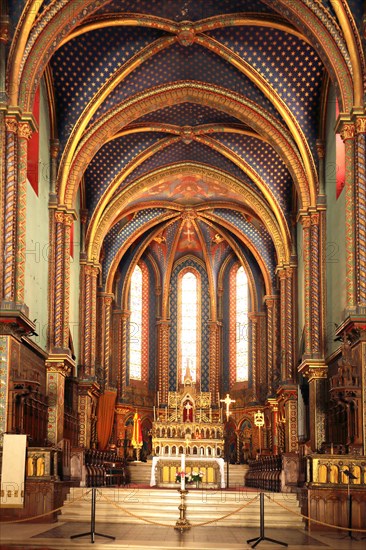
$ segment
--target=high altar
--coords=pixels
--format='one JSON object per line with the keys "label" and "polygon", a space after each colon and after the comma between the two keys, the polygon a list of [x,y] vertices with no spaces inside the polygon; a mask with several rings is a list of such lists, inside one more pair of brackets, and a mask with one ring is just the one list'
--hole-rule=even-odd
{"label": "high altar", "polygon": [[152,445],[155,456],[153,460],[151,484],[175,484],[176,473],[180,471],[180,456],[185,453],[185,468],[186,474],[201,472],[203,474],[202,483],[212,486],[224,487],[224,446],[222,414],[221,409],[212,409],[210,392],[202,392],[197,390],[188,372],[183,383],[177,391],[168,393],[168,406],[163,410],[158,406],[154,413],[154,419],[152,431]]}

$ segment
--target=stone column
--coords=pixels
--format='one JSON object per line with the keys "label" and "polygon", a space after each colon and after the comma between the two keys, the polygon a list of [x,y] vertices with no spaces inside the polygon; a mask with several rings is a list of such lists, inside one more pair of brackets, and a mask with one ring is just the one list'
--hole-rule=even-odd
{"label": "stone column", "polygon": [[268,362],[267,337],[266,315],[263,311],[257,314],[258,326],[257,336],[258,344],[258,363],[259,367],[258,371],[259,381],[259,397],[262,399],[266,398],[268,394],[267,374]]}
{"label": "stone column", "polygon": [[16,283],[15,296],[17,304],[24,304],[24,288],[26,237],[26,203],[27,181],[27,157],[28,141],[32,135],[32,131],[28,122],[20,122],[18,125],[18,152],[17,156],[18,160],[17,176],[18,190],[17,213],[17,224],[16,228],[17,240],[16,267]]}
{"label": "stone column", "polygon": [[287,350],[287,337],[286,330],[287,326],[286,321],[286,272],[283,268],[278,271],[279,278],[280,296],[280,318],[279,322],[280,330],[280,344],[281,356],[280,360],[281,372],[281,380],[286,380],[287,376],[286,366],[287,366],[286,360]]}
{"label": "stone column", "polygon": [[63,346],[64,333],[63,329],[64,303],[63,305],[64,289],[64,276],[63,272],[64,268],[64,256],[65,252],[64,241],[64,211],[57,211],[54,213],[55,233],[55,239],[54,243],[55,251],[54,255],[55,259],[54,264],[54,295],[51,299],[53,298],[54,306],[53,330],[54,336],[54,340],[52,343],[52,348],[61,350]]}
{"label": "stone column", "polygon": [[111,313],[112,307],[113,295],[105,295],[103,300],[104,304],[105,314],[105,328],[104,351],[104,378],[106,386],[109,387],[110,383],[111,351]]}
{"label": "stone column", "polygon": [[211,321],[209,324],[210,333],[209,340],[210,352],[209,356],[210,364],[210,375],[209,390],[211,394],[212,399],[216,401],[218,399],[214,397],[217,395],[218,387],[218,368],[219,362],[218,343],[219,323],[216,321]]}
{"label": "stone column", "polygon": [[119,382],[118,394],[122,399],[126,391],[127,379],[127,355],[128,333],[128,327],[129,323],[128,323],[130,315],[130,311],[127,310],[123,311],[121,316],[122,322],[122,343],[121,364],[121,368]]}
{"label": "stone column", "polygon": [[95,344],[96,334],[96,303],[97,279],[99,272],[99,267],[89,264],[84,264],[82,267],[82,278],[83,282],[82,287],[82,298],[84,306],[83,310],[82,321],[83,329],[81,351],[82,364],[84,369],[84,375],[87,377],[94,377],[95,373],[96,343]]}
{"label": "stone column", "polygon": [[311,333],[312,339],[312,355],[316,357],[320,357],[321,347],[321,337],[322,333],[321,328],[321,306],[323,299],[321,292],[320,267],[321,256],[320,245],[320,218],[319,213],[311,213],[311,234],[310,247],[311,253],[311,325],[312,329]]}
{"label": "stone column", "polygon": [[249,313],[248,316],[251,329],[250,331],[251,335],[252,369],[251,392],[250,400],[254,402],[258,401],[258,392],[259,374],[258,351],[258,319],[256,313]]}
{"label": "stone column", "polygon": [[294,380],[296,367],[296,351],[295,346],[296,324],[295,301],[294,297],[295,291],[295,269],[291,267],[286,269],[286,328],[286,376],[285,380],[292,381]]}
{"label": "stone column", "polygon": [[355,203],[355,172],[354,167],[355,145],[354,141],[355,133],[355,127],[353,123],[348,121],[341,124],[341,137],[345,144],[345,192],[346,214],[346,277],[347,299],[347,309],[354,310],[357,302],[356,293],[356,269],[355,260],[356,256],[355,233],[355,217],[356,212]]}
{"label": "stone column", "polygon": [[358,116],[356,119],[356,137],[355,156],[356,178],[355,190],[356,196],[356,252],[357,274],[357,304],[359,307],[366,308],[366,116]]}
{"label": "stone column", "polygon": [[276,398],[269,398],[268,401],[270,407],[271,421],[272,444],[272,454],[277,455],[279,450],[278,441],[278,404]]}
{"label": "stone column", "polygon": [[303,229],[303,258],[304,280],[304,355],[310,358],[312,349],[311,334],[312,334],[311,323],[311,284],[310,253],[311,247],[310,243],[311,219],[309,215],[305,215],[301,217],[301,222]]}
{"label": "stone column", "polygon": [[278,305],[279,299],[278,295],[266,295],[264,299],[266,307],[267,342],[267,378],[266,382],[268,387],[269,394],[273,394],[274,390],[274,374],[277,366],[278,352],[278,342],[277,338],[278,330],[276,332],[278,320]]}
{"label": "stone column", "polygon": [[14,307],[16,299],[15,290],[15,277],[16,271],[15,267],[16,255],[16,238],[17,216],[18,189],[17,182],[17,173],[16,169],[18,160],[17,157],[18,150],[17,145],[17,137],[18,123],[16,117],[6,117],[5,121],[6,133],[6,157],[5,174],[3,236],[4,243],[3,272],[3,281],[2,296],[3,300],[2,307],[4,308],[8,304]]}
{"label": "stone column", "polygon": [[168,399],[169,383],[169,343],[170,321],[165,319],[158,322],[158,389],[160,397],[160,403],[163,404],[167,403]]}

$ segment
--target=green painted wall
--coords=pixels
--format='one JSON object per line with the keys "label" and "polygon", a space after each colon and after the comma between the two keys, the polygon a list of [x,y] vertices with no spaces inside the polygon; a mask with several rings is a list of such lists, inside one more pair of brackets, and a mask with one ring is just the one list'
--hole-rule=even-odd
{"label": "green painted wall", "polygon": [[40,103],[39,144],[39,186],[38,197],[28,181],[27,184],[26,236],[25,292],[25,302],[29,308],[29,316],[31,320],[37,319],[36,324],[36,331],[39,335],[33,338],[42,348],[46,350],[48,323],[48,307],[47,303],[48,289],[48,276],[49,236],[49,215],[48,210],[50,163],[49,143],[50,137],[48,110],[46,95],[43,84],[41,84]]}
{"label": "green painted wall", "polygon": [[[74,221],[74,253],[70,260],[70,330],[73,342],[77,365],[79,362],[79,299],[80,277],[80,223],[79,218]],[[79,215],[80,208],[79,201],[79,195],[78,193],[77,202],[75,209]]]}
{"label": "green painted wall", "polygon": [[325,172],[327,203],[326,244],[326,270],[327,296],[326,355],[330,354],[339,346],[339,342],[334,342],[334,329],[343,319],[343,314],[346,304],[346,262],[345,239],[345,189],[336,200],[336,143],[334,130],[336,119],[335,113],[336,107],[334,88],[329,93],[326,127],[326,153]]}

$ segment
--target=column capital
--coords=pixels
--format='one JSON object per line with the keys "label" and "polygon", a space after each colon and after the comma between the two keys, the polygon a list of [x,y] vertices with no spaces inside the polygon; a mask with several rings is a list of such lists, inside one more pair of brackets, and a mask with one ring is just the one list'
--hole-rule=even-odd
{"label": "column capital", "polygon": [[6,128],[7,132],[14,133],[16,133],[18,129],[18,122],[16,117],[14,116],[6,116],[5,121]]}
{"label": "column capital", "polygon": [[60,145],[60,143],[58,139],[51,139],[50,142],[50,154],[51,158],[56,159],[57,159],[59,151]]}
{"label": "column capital", "polygon": [[309,382],[314,381],[312,380],[326,379],[328,375],[328,367],[325,363],[318,360],[305,359],[298,368],[298,371],[306,377],[308,378]]}
{"label": "column capital", "polygon": [[340,129],[340,135],[343,141],[354,139],[355,135],[355,124],[352,122],[343,122]]}
{"label": "column capital", "polygon": [[356,119],[355,123],[356,127],[356,132],[357,134],[361,134],[366,133],[366,116],[357,116]]}
{"label": "column capital", "polygon": [[33,134],[30,124],[26,121],[22,121],[18,123],[18,136],[21,138],[30,139],[32,136],[32,132]]}
{"label": "column capital", "polygon": [[317,141],[316,139],[316,148],[319,160],[325,158],[325,141],[323,140],[318,139]]}

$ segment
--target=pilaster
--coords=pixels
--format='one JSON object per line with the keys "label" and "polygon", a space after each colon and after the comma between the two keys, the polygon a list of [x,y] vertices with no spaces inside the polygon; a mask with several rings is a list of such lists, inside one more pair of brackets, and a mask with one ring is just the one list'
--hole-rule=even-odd
{"label": "pilaster", "polygon": [[47,436],[48,441],[56,445],[63,439],[64,421],[64,405],[65,379],[68,373],[75,367],[75,363],[68,356],[60,354],[49,355],[46,361],[46,367],[47,371],[46,378],[46,388],[48,400],[48,413]]}
{"label": "pilaster", "polygon": [[328,399],[327,398],[327,382],[328,368],[324,362],[318,362],[315,360],[305,360],[300,366],[298,371],[308,378],[309,384],[309,413],[310,427],[309,425],[311,446],[314,451],[320,449],[321,445],[326,439],[326,411]]}

